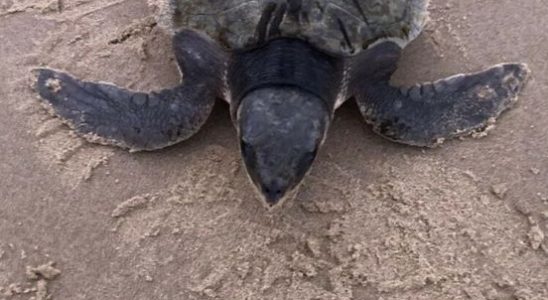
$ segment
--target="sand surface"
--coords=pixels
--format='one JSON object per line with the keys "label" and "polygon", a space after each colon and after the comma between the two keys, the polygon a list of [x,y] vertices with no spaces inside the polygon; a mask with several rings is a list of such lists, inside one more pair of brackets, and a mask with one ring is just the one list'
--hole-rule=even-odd
{"label": "sand surface", "polygon": [[425,151],[392,143],[373,134],[363,122],[354,103],[347,103],[338,112],[325,147],[295,201],[270,215],[256,199],[239,160],[235,131],[230,121],[226,103],[219,103],[205,128],[189,141],[156,153],[136,154],[83,142],[41,108],[30,88],[30,69],[41,64],[64,70],[86,79],[108,81],[135,89],[148,90],[174,85],[179,79],[166,35],[155,26],[145,0],[0,0],[0,299],[309,299],[412,300],[451,299],[548,300],[548,17],[546,0],[434,0],[431,8],[432,20],[423,34],[406,51],[395,81],[406,84],[482,69],[496,63],[508,61],[527,62],[534,74],[517,107],[502,117],[494,131],[484,138],[449,142],[439,149]]}

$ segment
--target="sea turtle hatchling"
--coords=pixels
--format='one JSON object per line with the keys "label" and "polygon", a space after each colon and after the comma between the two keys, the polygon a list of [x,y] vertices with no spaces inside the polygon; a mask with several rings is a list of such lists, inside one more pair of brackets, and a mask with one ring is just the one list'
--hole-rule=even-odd
{"label": "sea turtle hatchling", "polygon": [[294,193],[316,157],[337,108],[348,99],[355,99],[365,120],[379,134],[393,141],[416,146],[433,147],[447,139],[466,135],[483,130],[497,117],[514,103],[530,72],[524,64],[500,64],[478,73],[459,75],[407,88],[393,86],[390,82],[403,48],[420,34],[427,20],[428,0],[150,0],[158,12],[158,23],[173,34],[173,50],[184,78],[178,86],[157,92],[145,93],[127,90],[108,83],[83,82],[67,74],[46,68],[36,69],[36,89],[45,103],[80,135],[94,142],[115,145],[135,151],[160,149],[187,139],[197,132],[207,119],[218,97],[230,103],[231,116],[237,129],[242,157],[251,180],[268,206],[273,206]]}

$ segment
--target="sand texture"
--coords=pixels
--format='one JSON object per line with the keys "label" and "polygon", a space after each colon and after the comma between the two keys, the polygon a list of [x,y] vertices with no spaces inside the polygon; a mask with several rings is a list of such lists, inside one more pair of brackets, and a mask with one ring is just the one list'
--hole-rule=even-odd
{"label": "sand texture", "polygon": [[545,0],[432,0],[430,23],[423,34],[407,48],[394,81],[404,84],[436,79],[458,73],[478,71],[501,62],[525,62],[531,67],[532,77],[516,108],[506,113],[486,137],[445,142],[441,148],[425,150],[394,144],[372,133],[364,123],[355,104],[349,101],[338,111],[324,148],[295,200],[269,214],[257,200],[240,161],[235,132],[225,103],[219,102],[206,126],[193,139],[159,152],[132,154],[115,148],[91,144],[78,137],[40,106],[31,88],[31,69],[40,65],[65,70],[83,79],[113,82],[129,88],[147,91],[176,84],[179,75],[170,50],[170,38],[156,25],[145,0],[0,0],[0,300],[39,299],[169,299],[430,300],[468,299],[481,300],[548,300],[548,53],[548,6]]}

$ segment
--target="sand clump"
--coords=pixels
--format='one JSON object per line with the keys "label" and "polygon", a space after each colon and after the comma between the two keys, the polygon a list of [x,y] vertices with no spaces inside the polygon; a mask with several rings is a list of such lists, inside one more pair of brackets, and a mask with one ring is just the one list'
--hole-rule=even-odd
{"label": "sand clump", "polygon": [[48,300],[54,298],[48,294],[48,284],[62,274],[60,270],[55,267],[55,262],[48,262],[48,263],[40,265],[36,267],[30,266],[26,266],[26,277],[28,281],[27,283],[14,283],[10,284],[6,287],[0,287],[0,296],[6,297],[3,299],[10,299],[19,295],[30,295],[30,300]]}
{"label": "sand clump", "polygon": [[146,206],[149,201],[146,197],[147,196],[136,196],[125,201],[118,205],[112,212],[111,216],[116,218],[125,216],[131,212],[132,211],[137,209],[146,207]]}
{"label": "sand clump", "polygon": [[502,200],[503,199],[504,199],[509,190],[509,185],[506,183],[500,183],[491,186],[491,192],[498,198]]}

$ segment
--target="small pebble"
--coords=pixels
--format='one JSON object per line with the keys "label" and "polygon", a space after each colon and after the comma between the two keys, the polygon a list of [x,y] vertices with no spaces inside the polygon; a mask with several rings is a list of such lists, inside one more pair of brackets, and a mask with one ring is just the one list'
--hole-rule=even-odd
{"label": "small pebble", "polygon": [[503,199],[504,199],[509,189],[508,184],[506,183],[500,183],[502,184],[497,184],[492,186],[491,188],[491,192],[498,198],[502,200]]}

